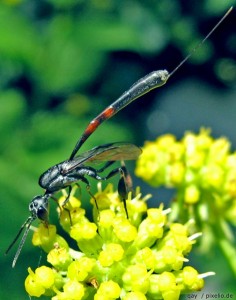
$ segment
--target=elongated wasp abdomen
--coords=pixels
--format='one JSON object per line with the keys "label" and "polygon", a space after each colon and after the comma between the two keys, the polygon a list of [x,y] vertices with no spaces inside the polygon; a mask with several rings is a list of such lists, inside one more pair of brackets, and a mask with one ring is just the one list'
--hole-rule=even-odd
{"label": "elongated wasp abdomen", "polygon": [[120,111],[122,109],[138,98],[147,93],[153,89],[160,87],[166,83],[169,77],[169,74],[167,70],[159,70],[157,71],[153,71],[137,81],[112,104],[108,107],[94,119],[91,121],[79,140],[76,144],[70,156],[70,160],[74,158],[76,154],[83,144],[87,139],[97,128],[97,127]]}

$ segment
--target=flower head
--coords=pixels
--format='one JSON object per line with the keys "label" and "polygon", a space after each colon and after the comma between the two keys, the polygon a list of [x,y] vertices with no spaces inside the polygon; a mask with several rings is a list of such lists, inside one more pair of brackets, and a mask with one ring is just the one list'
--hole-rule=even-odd
{"label": "flower head", "polygon": [[[198,272],[193,268],[186,270],[183,266],[184,262],[188,261],[186,257],[191,250],[194,242],[189,233],[189,226],[176,223],[169,224],[166,217],[170,210],[165,210],[162,204],[157,208],[147,209],[146,199],[150,196],[142,198],[140,192],[134,197],[129,196],[127,202],[129,216],[128,220],[125,211],[117,193],[110,184],[103,191],[99,183],[98,192],[95,196],[100,212],[94,212],[94,220],[90,221],[86,216],[79,200],[73,196],[72,202],[67,204],[65,208],[59,208],[60,223],[77,245],[76,249],[70,248],[66,242],[58,235],[54,226],[45,227],[42,223],[35,233],[33,239],[35,245],[40,245],[48,253],[47,259],[51,267],[42,266],[33,271],[29,268],[29,274],[25,282],[26,289],[29,295],[38,297],[42,295],[48,296],[55,300],[69,299],[73,300],[86,299],[106,300],[119,299],[131,300],[136,299],[140,300],[152,298],[161,299],[178,299],[181,292],[192,292],[203,288],[203,280],[199,278]],[[97,206],[92,201],[95,211]],[[63,203],[63,197],[58,203]],[[101,203],[104,197],[105,204]]]}
{"label": "flower head", "polygon": [[[230,153],[230,142],[224,137],[216,139],[210,136],[210,130],[202,129],[198,135],[191,132],[187,132],[180,142],[172,135],[168,134],[157,138],[156,141],[146,143],[143,148],[143,153],[137,161],[136,174],[151,185],[156,187],[160,186],[173,187],[177,189],[177,199],[179,203],[179,211],[185,211],[182,215],[186,217],[183,219],[179,213],[179,220],[186,222],[189,218],[201,219],[206,218],[204,214],[199,214],[199,209],[204,209],[210,219],[216,223],[219,218],[223,218],[234,224],[236,219],[236,153]],[[202,229],[201,224],[198,224],[200,229]],[[185,213],[187,208],[189,214]]]}

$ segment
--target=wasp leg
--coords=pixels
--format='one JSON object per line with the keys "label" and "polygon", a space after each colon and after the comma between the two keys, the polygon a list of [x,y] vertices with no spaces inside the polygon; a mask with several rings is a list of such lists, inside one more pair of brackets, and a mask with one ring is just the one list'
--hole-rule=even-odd
{"label": "wasp leg", "polygon": [[65,208],[65,206],[68,202],[71,194],[72,188],[71,186],[68,186],[68,194],[65,200],[63,201],[62,206],[64,210]]}
{"label": "wasp leg", "polygon": [[[126,213],[126,217],[128,218],[128,214],[126,202],[127,196],[130,188],[132,188],[132,182],[130,187],[130,176],[124,164],[123,166],[115,169],[110,172],[107,176],[100,179],[101,180],[106,180],[116,175],[116,174],[120,174],[121,176],[121,177],[118,183],[118,193],[124,204],[124,208]],[[112,164],[107,164],[108,166]]]}
{"label": "wasp leg", "polygon": [[71,186],[68,186],[68,194],[66,198],[63,202],[61,206],[60,205],[58,202],[58,201],[55,197],[51,197],[57,204],[60,210],[60,212],[62,212],[62,208],[63,209],[68,213],[70,221],[71,227],[72,225],[72,221],[71,217],[70,210],[65,207],[66,204],[68,203],[70,196],[72,188]]}
{"label": "wasp leg", "polygon": [[59,207],[60,213],[60,214],[62,213],[62,209],[65,209],[63,210],[67,211],[68,214],[70,219],[70,223],[72,226],[72,222],[70,213],[69,209],[65,207],[66,203],[69,201],[71,190],[72,189],[70,185],[68,188],[69,188],[68,196],[66,198],[63,202],[61,206],[58,202],[58,199],[56,197],[52,196],[50,198],[54,201],[55,201],[58,207]]}
{"label": "wasp leg", "polygon": [[99,181],[104,181],[120,173],[121,177],[121,178],[118,185],[118,191],[119,195],[123,202],[126,213],[127,218],[128,218],[128,214],[126,204],[126,200],[128,192],[128,187],[126,183],[125,176],[127,176],[128,172],[125,166],[120,167],[113,170],[106,176],[102,177],[97,173],[103,172],[103,171],[114,163],[114,161],[108,161],[102,168],[97,170],[91,167],[83,167],[76,171],[79,173],[73,173],[73,175],[71,176],[67,176],[69,177],[74,180],[76,180],[74,179],[80,180],[86,184],[87,190],[90,196],[94,199],[96,206],[99,211],[98,206],[95,196],[90,192],[90,186],[89,181],[83,176],[88,176],[95,179]]}
{"label": "wasp leg", "polygon": [[50,197],[54,202],[55,200],[55,202],[60,210],[61,212],[62,210],[62,209],[58,202],[58,199],[56,197],[52,196]]}
{"label": "wasp leg", "polygon": [[[89,195],[94,199],[96,207],[99,211],[98,206],[95,196],[90,192],[90,184],[88,180],[83,176],[85,175],[89,176],[98,180],[102,180],[102,179],[99,175],[95,174],[98,172],[95,169],[91,168],[87,167],[89,168],[84,167],[83,170],[79,170],[81,171],[81,174],[77,175],[78,177],[76,178],[79,180],[86,184],[86,188]],[[66,201],[67,203],[69,195],[65,201],[64,201],[63,205],[65,205],[65,203]],[[76,177],[76,175],[74,173],[73,176],[75,179]],[[80,187],[78,184],[77,185]]]}
{"label": "wasp leg", "polygon": [[62,207],[59,205],[58,200],[57,198],[52,195],[50,197],[57,205],[60,211],[60,214],[62,212],[62,208],[66,210],[67,211],[68,211],[69,216],[70,214],[70,213],[68,209],[64,208],[64,203],[66,200],[63,202]]}
{"label": "wasp leg", "polygon": [[128,170],[125,165],[125,162],[123,161],[121,161],[121,166],[124,168],[122,169],[124,172],[124,176],[127,189],[127,195],[128,193],[129,192],[133,192],[133,183],[132,178]]}
{"label": "wasp leg", "polygon": [[96,207],[96,208],[98,212],[98,220],[100,217],[99,210],[96,198],[91,192],[90,189],[90,185],[87,185],[86,188],[88,193],[91,197],[91,199],[92,197],[95,203]]}
{"label": "wasp leg", "polygon": [[120,168],[120,172],[121,176],[120,179],[118,183],[118,191],[119,195],[123,202],[124,206],[124,207],[126,214],[127,220],[128,218],[128,212],[126,202],[129,191],[132,190],[132,181],[130,176],[125,166],[123,166]]}

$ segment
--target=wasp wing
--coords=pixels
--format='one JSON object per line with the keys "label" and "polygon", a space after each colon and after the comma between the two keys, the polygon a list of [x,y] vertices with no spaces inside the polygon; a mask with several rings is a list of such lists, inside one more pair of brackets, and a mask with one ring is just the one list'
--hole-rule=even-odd
{"label": "wasp wing", "polygon": [[75,157],[73,160],[65,161],[63,168],[65,174],[73,170],[83,164],[94,163],[92,164],[101,163],[107,161],[134,160],[138,158],[142,151],[139,147],[133,144],[129,143],[117,142],[118,143],[113,143],[101,145],[94,148]]}
{"label": "wasp wing", "polygon": [[107,161],[109,161],[134,160],[138,158],[142,151],[139,147],[133,144],[129,143],[123,143],[119,142],[119,143],[108,144],[96,147],[100,149],[97,153],[88,160],[88,162],[97,163]]}

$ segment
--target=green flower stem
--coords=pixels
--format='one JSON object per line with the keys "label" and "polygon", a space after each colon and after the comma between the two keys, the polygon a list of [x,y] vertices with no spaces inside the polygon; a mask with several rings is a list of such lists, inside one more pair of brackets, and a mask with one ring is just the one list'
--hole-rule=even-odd
{"label": "green flower stem", "polygon": [[218,220],[220,221],[212,226],[212,230],[217,237],[217,242],[225,257],[235,276],[236,278],[236,250],[234,245],[230,242],[225,233],[225,231],[223,227],[223,220]]}
{"label": "green flower stem", "polygon": [[216,241],[220,248],[229,265],[236,276],[236,254],[235,245],[233,245],[233,234],[231,234],[231,230],[228,224],[225,220],[221,215],[221,211],[215,207],[212,203],[214,203],[214,197],[211,196],[213,195],[208,194],[208,199],[207,205],[208,203],[208,208],[207,210],[210,214],[209,218],[210,220],[208,224],[210,225],[211,229]]}
{"label": "green flower stem", "polygon": [[224,238],[219,240],[219,244],[231,268],[234,273],[234,274],[236,278],[236,251],[234,247],[232,245],[227,239]]}

